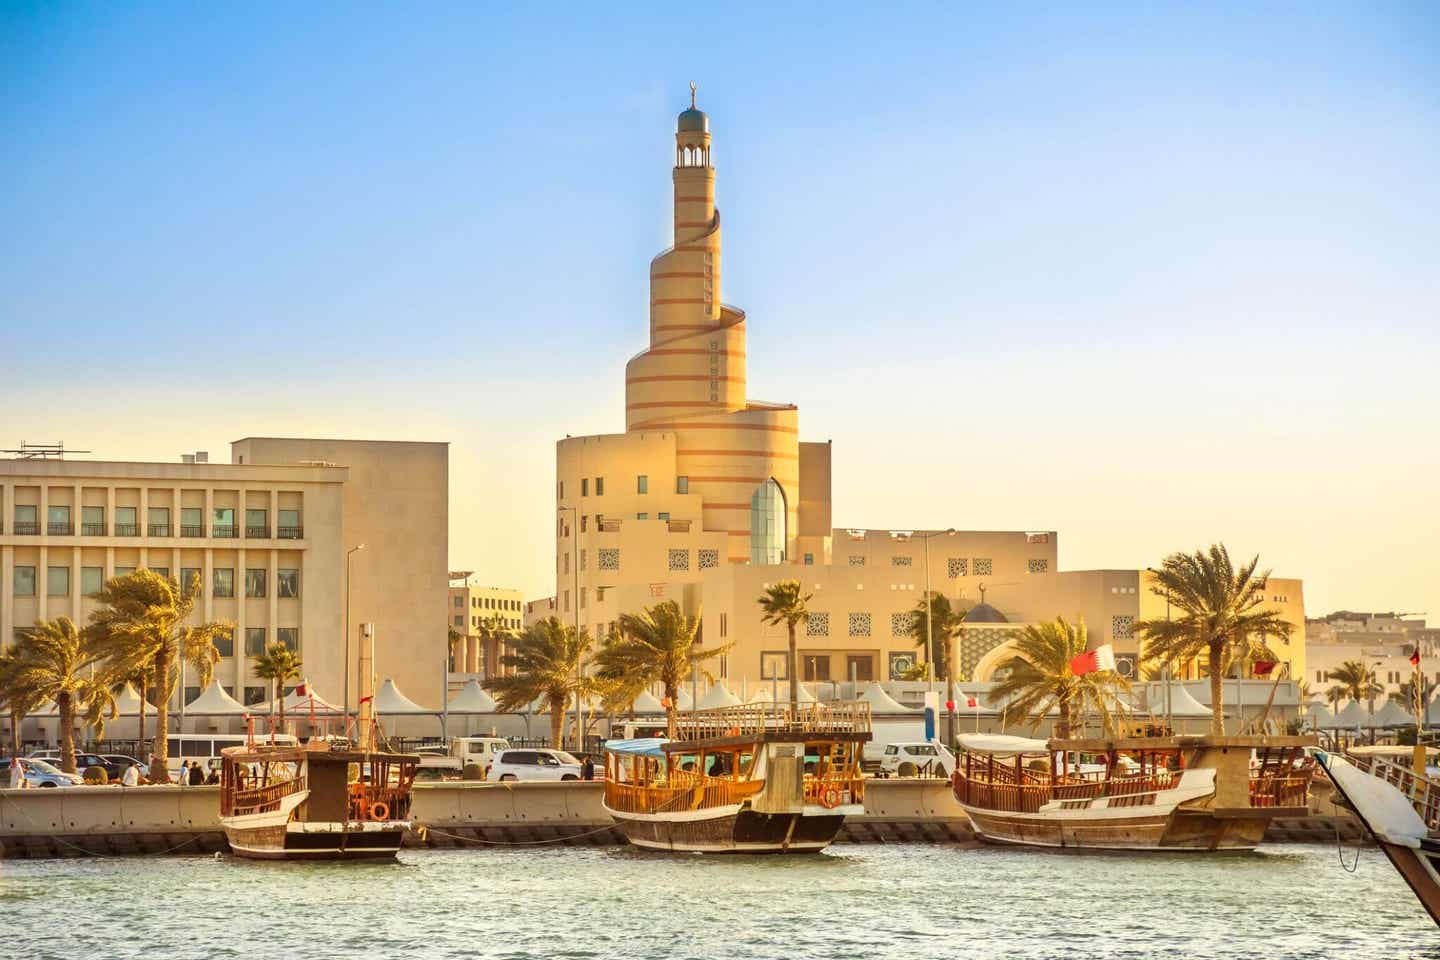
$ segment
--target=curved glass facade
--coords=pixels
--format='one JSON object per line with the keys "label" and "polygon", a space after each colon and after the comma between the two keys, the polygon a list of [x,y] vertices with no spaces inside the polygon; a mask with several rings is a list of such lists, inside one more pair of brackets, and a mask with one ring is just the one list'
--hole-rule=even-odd
{"label": "curved glass facade", "polygon": [[786,560],[787,522],[786,500],[782,488],[772,477],[756,488],[751,498],[750,557],[752,565],[770,565],[782,563]]}

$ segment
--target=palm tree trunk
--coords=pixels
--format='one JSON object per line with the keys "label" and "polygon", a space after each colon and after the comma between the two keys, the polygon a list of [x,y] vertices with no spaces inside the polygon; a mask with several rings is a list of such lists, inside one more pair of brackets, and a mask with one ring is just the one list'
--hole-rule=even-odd
{"label": "palm tree trunk", "polygon": [[788,644],[789,698],[792,723],[797,721],[799,710],[799,679],[797,643],[794,622],[787,622]]}
{"label": "palm tree trunk", "polygon": [[142,752],[145,735],[145,726],[147,687],[146,680],[142,672],[139,680],[140,686],[139,696],[140,700],[138,712],[137,753]]}
{"label": "palm tree trunk", "polygon": [[61,769],[68,773],[76,773],[76,765],[74,735],[74,708],[73,695],[69,692],[61,692],[55,697],[59,719],[60,729],[59,736],[61,756]]}
{"label": "palm tree trunk", "polygon": [[278,708],[279,728],[279,732],[283,733],[286,732],[285,719],[285,706],[283,692],[283,683],[278,679],[274,681],[274,690],[272,697]]}
{"label": "palm tree trunk", "polygon": [[1058,729],[1056,735],[1057,739],[1069,739],[1071,732],[1071,710],[1068,698],[1059,700],[1059,716]]}
{"label": "palm tree trunk", "polygon": [[24,719],[24,713],[12,707],[9,712],[11,724],[11,757],[21,757],[21,725]]}
{"label": "palm tree trunk", "polygon": [[153,783],[168,783],[170,779],[168,772],[168,728],[169,698],[171,682],[169,671],[169,649],[163,649],[155,654],[155,674],[157,678],[156,731],[149,766],[149,780]]}
{"label": "palm tree trunk", "polygon": [[665,690],[667,721],[667,738],[675,740],[678,714],[677,706],[678,686],[675,681],[668,678],[665,682]]}
{"label": "palm tree trunk", "polygon": [[551,700],[551,746],[556,749],[562,749],[561,741],[565,710],[566,705],[564,701],[558,701]]}
{"label": "palm tree trunk", "polygon": [[1225,730],[1224,723],[1223,678],[1221,666],[1221,660],[1223,649],[1223,641],[1219,639],[1212,639],[1209,644],[1209,675],[1212,706],[1212,734],[1223,737]]}

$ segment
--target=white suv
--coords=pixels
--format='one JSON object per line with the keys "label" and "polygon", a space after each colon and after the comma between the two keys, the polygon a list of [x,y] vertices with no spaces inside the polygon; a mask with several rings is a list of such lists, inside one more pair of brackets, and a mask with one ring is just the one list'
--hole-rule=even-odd
{"label": "white suv", "polygon": [[955,758],[947,749],[937,742],[895,742],[885,746],[881,762],[881,771],[888,776],[910,776],[947,777],[953,774],[955,767]]}
{"label": "white suv", "polygon": [[487,771],[486,781],[574,781],[581,779],[582,769],[580,762],[573,756],[565,751],[550,749],[511,749],[502,751]]}

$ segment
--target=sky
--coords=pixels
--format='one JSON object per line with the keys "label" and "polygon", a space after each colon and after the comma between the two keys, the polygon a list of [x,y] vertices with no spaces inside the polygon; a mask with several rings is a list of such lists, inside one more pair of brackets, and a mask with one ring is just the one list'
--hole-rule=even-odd
{"label": "sky", "polygon": [[1307,609],[1440,610],[1440,7],[1430,3],[645,5],[0,3],[0,445],[58,439],[99,459],[170,460],[253,434],[425,440],[451,443],[451,566],[538,597],[551,591],[554,440],[623,429],[623,362],[647,344],[648,260],[670,243],[672,133],[693,79],[711,123],[726,244],[723,299],[748,311],[750,396],[799,404],[803,440],[834,440],[834,522],[841,527],[1058,530],[1060,569],[1135,568],[1217,541],[1305,583]]}

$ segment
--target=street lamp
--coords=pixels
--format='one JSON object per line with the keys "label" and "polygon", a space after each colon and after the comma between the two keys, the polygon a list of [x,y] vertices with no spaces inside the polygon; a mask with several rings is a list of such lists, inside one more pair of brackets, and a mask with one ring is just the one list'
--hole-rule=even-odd
{"label": "street lamp", "polygon": [[[931,598],[930,575],[930,559],[929,540],[937,536],[954,536],[956,532],[954,528],[949,528],[943,531],[913,534],[924,541],[924,566],[925,570],[924,605],[926,624],[926,657],[932,668],[926,675],[933,675],[933,622],[934,605]],[[946,700],[947,706],[947,743],[953,743],[956,733],[956,719],[954,705],[954,678],[955,668],[953,656],[946,656],[947,674]]]}
{"label": "street lamp", "polygon": [[350,609],[351,561],[352,555],[367,548],[365,543],[361,543],[347,550],[346,557],[346,597],[345,624],[343,700],[343,718],[342,722],[347,731],[349,726],[350,708],[349,694],[350,690]]}
{"label": "street lamp", "polygon": [[[576,507],[559,505],[556,513],[570,512],[572,521],[570,531],[572,546],[570,559],[572,568],[574,589],[572,596],[572,600],[575,617],[575,640],[578,645],[580,634],[579,573],[578,522],[578,512]],[[576,741],[577,749],[582,749],[584,732],[583,717],[583,705],[578,684],[575,695],[576,713]],[[577,680],[583,679],[583,657],[577,657]]]}

